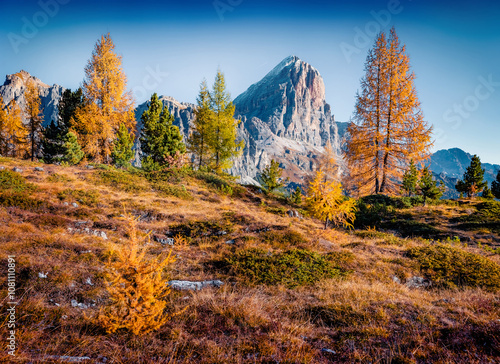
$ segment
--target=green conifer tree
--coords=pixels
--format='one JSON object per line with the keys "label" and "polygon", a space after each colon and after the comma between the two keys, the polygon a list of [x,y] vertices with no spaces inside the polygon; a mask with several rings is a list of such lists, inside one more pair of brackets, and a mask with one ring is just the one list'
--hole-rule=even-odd
{"label": "green conifer tree", "polygon": [[495,197],[494,195],[488,186],[489,185],[486,185],[483,190],[482,195],[483,198],[488,199],[494,199]]}
{"label": "green conifer tree", "polygon": [[496,177],[496,180],[493,181],[491,185],[491,191],[494,196],[498,199],[500,199],[500,170],[499,170]]}
{"label": "green conifer tree", "polygon": [[295,205],[300,205],[302,202],[302,192],[300,188],[300,187],[297,186],[296,190],[292,193],[291,199],[292,203],[297,204]]}
{"label": "green conifer tree", "polygon": [[68,132],[66,135],[65,140],[63,147],[63,156],[61,160],[66,163],[70,165],[75,165],[79,163],[84,157],[84,153],[81,148],[80,144],[78,142],[76,134],[72,132]]}
{"label": "green conifer tree", "polygon": [[188,140],[188,149],[192,156],[193,167],[200,169],[207,165],[211,157],[208,147],[207,141],[210,133],[210,128],[213,124],[214,113],[211,109],[210,96],[205,79],[200,86],[200,91],[197,100],[197,107],[194,112],[195,117]]}
{"label": "green conifer tree", "polygon": [[403,190],[407,193],[408,197],[411,197],[416,191],[418,179],[418,171],[415,165],[413,160],[410,161],[409,169],[404,173],[403,178],[402,184]]}
{"label": "green conifer tree", "polygon": [[462,179],[458,181],[455,187],[458,192],[462,192],[467,194],[467,197],[474,197],[478,193],[482,191],[485,186],[487,186],[487,182],[484,181],[484,174],[485,170],[481,168],[481,163],[480,158],[476,155],[472,156],[471,164],[467,168]]}
{"label": "green conifer tree", "polygon": [[235,107],[231,100],[230,95],[226,90],[225,79],[222,72],[218,69],[213,87],[212,93],[210,93],[211,109],[213,112],[213,118],[209,127],[207,143],[210,152],[213,157],[211,165],[211,169],[217,173],[221,173],[225,169],[229,169],[232,165],[231,159],[239,155],[242,151],[244,144],[243,140],[237,142],[237,130],[240,120],[234,120]]}
{"label": "green conifer tree", "polygon": [[422,171],[421,177],[419,181],[419,189],[421,194],[424,198],[424,205],[427,199],[434,200],[440,199],[445,190],[444,185],[441,181],[438,187],[438,183],[433,179],[432,173],[427,166]]}
{"label": "green conifer tree", "polygon": [[283,170],[279,167],[279,162],[272,159],[269,165],[266,165],[261,174],[261,179],[263,185],[269,193],[273,191],[278,188],[283,186],[283,181],[281,178]]}
{"label": "green conifer tree", "polygon": [[129,131],[124,124],[121,123],[114,142],[114,147],[111,156],[114,164],[119,167],[126,167],[130,166],[130,162],[134,156],[134,153],[132,149],[134,142],[134,135],[131,133]]}
{"label": "green conifer tree", "polygon": [[152,95],[149,107],[143,114],[141,118],[143,122],[143,128],[140,141],[142,150],[145,155],[143,159],[143,167],[146,169],[155,170],[170,166],[172,159],[186,152],[186,148],[182,140],[182,135],[177,126],[173,125],[174,118],[170,113],[167,107],[163,107],[162,103],[158,98],[156,93]]}

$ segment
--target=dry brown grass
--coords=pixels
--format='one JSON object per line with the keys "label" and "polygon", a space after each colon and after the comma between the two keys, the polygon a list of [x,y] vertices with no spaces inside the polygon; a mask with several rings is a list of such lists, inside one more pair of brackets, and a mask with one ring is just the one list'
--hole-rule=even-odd
{"label": "dry brown grass", "polygon": [[[392,280],[396,277],[403,281],[419,273],[417,264],[404,253],[410,248],[430,243],[420,239],[405,239],[373,230],[363,231],[323,230],[321,223],[313,219],[293,219],[266,212],[261,203],[278,207],[283,205],[271,196],[255,195],[228,197],[192,178],[182,181],[195,200],[166,197],[147,189],[134,193],[95,183],[93,175],[96,171],[80,167],[60,167],[2,158],[0,164],[10,169],[15,166],[24,168],[22,175],[39,187],[34,195],[48,203],[43,209],[28,211],[14,207],[0,208],[0,283],[4,305],[7,255],[16,255],[18,293],[20,297],[17,338],[19,346],[18,359],[38,363],[47,355],[91,356],[92,362],[125,363],[457,363],[484,363],[498,361],[500,354],[500,299],[497,292],[487,292],[477,288],[439,289],[411,289]],[[174,292],[167,300],[174,313],[189,308],[155,332],[137,338],[124,330],[111,335],[85,318],[97,312],[107,299],[103,266],[112,252],[111,246],[126,235],[121,218],[124,208],[139,218],[138,228],[155,236],[175,239],[173,250],[178,260],[168,273],[171,278],[196,280],[221,279],[226,283],[221,289],[208,288],[198,292]],[[301,248],[322,254],[333,264],[350,273],[342,278],[320,280],[314,284],[290,289],[280,285],[248,286],[242,279],[220,269],[217,263],[237,252],[251,248],[263,249],[271,254],[297,248]],[[74,207],[64,205],[57,193],[67,189],[99,191],[99,199],[95,205]],[[423,218],[439,216],[445,221],[465,213],[463,207],[429,206],[414,209],[410,212]],[[469,245],[460,247],[500,263],[500,256]],[[169,246],[151,240],[150,254],[155,255],[170,250]],[[82,227],[106,232],[107,240],[84,233]],[[228,229],[227,234],[202,233],[203,223],[214,229]],[[202,229],[191,237],[182,233],[181,228]],[[71,306],[71,300],[88,305],[87,310]],[[5,323],[0,321],[0,337],[6,335]],[[46,172],[33,172],[35,165],[43,166]],[[0,352],[0,361],[9,361],[6,352]],[[39,272],[47,273],[47,278],[39,278]]]}

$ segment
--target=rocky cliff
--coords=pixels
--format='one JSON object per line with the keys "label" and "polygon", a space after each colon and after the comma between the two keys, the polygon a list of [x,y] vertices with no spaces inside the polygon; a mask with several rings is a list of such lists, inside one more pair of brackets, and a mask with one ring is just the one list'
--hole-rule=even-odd
{"label": "rocky cliff", "polygon": [[44,83],[39,79],[29,74],[28,72],[21,70],[20,72],[6,76],[6,79],[4,83],[0,88],[0,94],[3,98],[4,104],[8,104],[13,98],[21,108],[24,108],[26,104],[24,96],[26,88],[26,83],[28,79],[34,81],[38,88],[41,101],[41,109],[43,110],[44,120],[43,125],[46,126],[53,120],[57,120],[58,108],[58,104],[65,89],[61,86],[55,84],[51,86]]}
{"label": "rocky cliff", "polygon": [[323,152],[323,148],[329,141],[336,151],[340,148],[336,124],[329,105],[325,102],[325,89],[322,77],[315,68],[295,56],[290,56],[283,60],[261,80],[251,86],[234,100],[236,108],[235,117],[241,118],[240,133],[246,144],[242,157],[236,161],[232,171],[236,175],[253,178],[273,159],[278,160],[292,181],[300,183],[305,175],[314,169],[314,160]]}

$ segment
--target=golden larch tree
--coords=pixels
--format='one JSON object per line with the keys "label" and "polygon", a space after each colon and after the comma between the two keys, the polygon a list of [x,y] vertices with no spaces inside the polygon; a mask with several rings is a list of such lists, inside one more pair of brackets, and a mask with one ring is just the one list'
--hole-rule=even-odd
{"label": "golden larch tree", "polygon": [[394,28],[392,28],[388,40],[383,32],[378,36],[373,48],[369,51],[365,66],[365,75],[361,81],[361,91],[357,95],[354,117],[348,128],[346,155],[351,181],[358,195],[377,193],[395,194],[400,191],[401,179],[411,160],[418,164],[428,158],[432,144],[431,137],[432,129],[424,119],[414,84],[415,75],[411,70],[405,46],[401,46]]}
{"label": "golden larch tree", "polygon": [[127,80],[122,68],[122,58],[114,52],[115,46],[109,34],[102,36],[95,46],[92,56],[85,68],[85,78],[83,85],[84,104],[76,110],[75,115],[74,131],[76,132],[86,154],[97,162],[110,162],[113,145],[121,123],[129,130],[135,130],[134,102],[131,92],[126,92]]}
{"label": "golden larch tree", "polygon": [[[3,155],[13,157],[24,157],[27,153],[27,143],[28,131],[25,125],[23,124],[22,113],[21,109],[14,99],[9,102],[9,103],[3,110],[0,117],[2,120],[0,125],[1,143],[1,148],[0,153]],[[3,106],[3,101],[0,97],[0,105]]]}
{"label": "golden larch tree", "polygon": [[342,225],[351,228],[355,219],[356,203],[354,199],[344,196],[341,183],[334,180],[331,181],[325,180],[325,176],[322,170],[317,170],[314,180],[310,184],[306,199],[306,203],[313,216],[325,221],[325,230],[328,226],[328,222],[332,222],[336,226]]}
{"label": "golden larch tree", "polygon": [[29,140],[31,148],[31,160],[33,161],[40,142],[40,136],[43,120],[43,115],[41,112],[41,102],[38,88],[35,83],[32,79],[27,79],[25,83],[26,88],[25,95],[24,93],[26,104],[24,112],[25,117],[28,122],[29,136]]}
{"label": "golden larch tree", "polygon": [[172,317],[165,312],[167,304],[164,298],[170,294],[170,289],[167,285],[163,275],[164,268],[176,260],[170,253],[165,256],[160,255],[153,258],[147,258],[149,235],[145,239],[140,237],[137,227],[137,218],[127,214],[125,218],[129,222],[127,231],[129,240],[126,245],[116,250],[116,260],[109,260],[107,264],[108,272],[106,280],[111,302],[100,310],[98,317],[99,324],[111,333],[121,329],[126,329],[137,335],[142,335],[159,328]]}

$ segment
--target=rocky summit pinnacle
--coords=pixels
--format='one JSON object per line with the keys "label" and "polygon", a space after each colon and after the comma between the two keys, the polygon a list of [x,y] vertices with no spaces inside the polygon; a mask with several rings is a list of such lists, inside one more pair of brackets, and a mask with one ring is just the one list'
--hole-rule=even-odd
{"label": "rocky summit pinnacle", "polygon": [[300,183],[304,175],[314,169],[314,161],[322,152],[325,145],[330,142],[334,150],[338,150],[339,141],[336,125],[329,106],[325,100],[325,89],[322,77],[314,67],[295,56],[289,56],[282,61],[261,80],[251,86],[234,100],[236,108],[235,116],[242,119],[240,130],[246,144],[242,158],[235,163],[234,173],[246,177],[254,177],[273,159],[278,160],[288,176],[294,181]]}
{"label": "rocky summit pinnacle", "polygon": [[29,74],[28,72],[21,70],[20,72],[6,76],[6,79],[3,85],[0,85],[0,95],[2,98],[5,105],[9,104],[13,99],[21,108],[25,107],[26,103],[24,95],[26,88],[26,84],[30,79],[37,86],[41,101],[41,107],[44,117],[43,126],[49,125],[52,120],[57,121],[58,109],[59,102],[65,89],[61,86],[54,84],[52,87],[44,83],[39,79]]}

